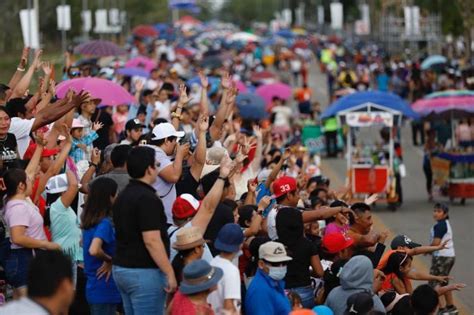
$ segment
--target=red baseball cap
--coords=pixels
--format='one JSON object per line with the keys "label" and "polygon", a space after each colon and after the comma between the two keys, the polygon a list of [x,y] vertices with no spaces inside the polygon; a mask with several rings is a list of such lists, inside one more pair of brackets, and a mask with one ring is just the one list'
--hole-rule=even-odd
{"label": "red baseball cap", "polygon": [[197,212],[201,204],[201,201],[199,201],[190,194],[183,194],[176,198],[173,204],[172,209],[172,214],[174,218],[179,219],[186,219],[195,215]]}
{"label": "red baseball cap", "polygon": [[[31,143],[27,149],[23,157],[24,160],[31,160],[32,157],[35,151],[37,146],[36,143]],[[59,153],[60,150],[58,149],[48,149],[44,148],[42,152],[41,158],[42,157],[50,157],[55,155]]]}
{"label": "red baseball cap", "polygon": [[274,181],[272,185],[273,191],[274,196],[277,198],[288,193],[296,190],[297,188],[297,183],[295,178],[287,176],[282,176]]}
{"label": "red baseball cap", "polygon": [[332,233],[324,235],[322,239],[322,244],[325,249],[331,254],[335,254],[351,246],[354,242],[352,238],[345,236],[341,233],[335,232],[337,233]]}

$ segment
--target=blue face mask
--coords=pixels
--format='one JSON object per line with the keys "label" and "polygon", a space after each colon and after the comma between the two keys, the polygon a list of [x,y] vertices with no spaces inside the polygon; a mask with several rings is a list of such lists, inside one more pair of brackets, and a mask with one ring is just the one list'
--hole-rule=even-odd
{"label": "blue face mask", "polygon": [[270,266],[269,267],[269,277],[273,279],[274,280],[279,281],[284,279],[286,275],[287,271],[287,266],[276,267]]}

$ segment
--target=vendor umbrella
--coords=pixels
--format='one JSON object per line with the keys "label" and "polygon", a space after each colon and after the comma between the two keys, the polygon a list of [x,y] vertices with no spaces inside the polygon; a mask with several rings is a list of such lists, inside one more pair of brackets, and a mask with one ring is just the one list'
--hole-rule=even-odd
{"label": "vendor umbrella", "polygon": [[244,93],[248,90],[246,85],[241,81],[236,81],[235,84],[236,82],[236,87],[240,93]]}
{"label": "vendor umbrella", "polygon": [[128,60],[125,64],[125,68],[142,68],[148,71],[150,71],[155,68],[157,67],[157,63],[151,59],[146,57],[141,56]]}
{"label": "vendor umbrella", "polygon": [[223,64],[221,59],[217,56],[211,56],[204,58],[201,63],[201,66],[205,68],[214,69],[221,67]]}
{"label": "vendor umbrella", "polygon": [[295,35],[291,30],[287,29],[283,29],[275,33],[275,35],[282,37],[286,39],[292,39]]}
{"label": "vendor umbrella", "polygon": [[445,64],[447,61],[447,60],[444,56],[438,55],[434,55],[427,57],[421,64],[421,69],[423,70],[427,70],[433,67]]}
{"label": "vendor umbrella", "polygon": [[465,96],[454,96],[446,97],[430,98],[426,98],[419,100],[412,104],[412,109],[417,112],[424,116],[433,113],[440,113],[453,110],[474,113],[474,96],[470,95]]}
{"label": "vendor umbrella", "polygon": [[129,68],[121,68],[117,70],[117,73],[124,76],[127,76],[131,77],[136,76],[144,78],[149,78],[150,72],[143,68],[135,67],[131,67]]}
{"label": "vendor umbrella", "polygon": [[252,42],[256,42],[260,40],[260,38],[256,35],[251,33],[245,32],[239,32],[231,35],[229,38],[230,41]]}
{"label": "vendor umbrella", "polygon": [[459,96],[474,96],[474,91],[470,90],[447,90],[443,91],[440,91],[428,94],[422,99],[428,99],[444,97]]}
{"label": "vendor umbrella", "polygon": [[75,47],[74,52],[77,54],[89,55],[99,57],[112,56],[121,55],[125,55],[126,51],[121,48],[114,43],[109,41],[101,40],[93,40],[81,44]]}
{"label": "vendor umbrella", "polygon": [[175,51],[176,54],[179,55],[186,57],[190,57],[194,55],[195,54],[191,51],[185,48],[176,48]]}
{"label": "vendor umbrella", "polygon": [[146,25],[142,24],[137,26],[132,30],[132,34],[139,37],[156,37],[160,34],[159,33],[154,27],[150,25]]}
{"label": "vendor umbrella", "polygon": [[274,97],[278,97],[281,99],[285,100],[289,99],[292,95],[292,90],[291,86],[288,85],[283,83],[275,83],[271,84],[263,85],[256,89],[256,94],[262,97],[265,101],[267,105],[269,105]]}
{"label": "vendor umbrella", "polygon": [[265,101],[259,96],[255,94],[247,93],[243,93],[236,96],[236,103],[239,110],[240,116],[245,119],[252,119],[259,120],[264,118],[268,115],[265,110]]}
{"label": "vendor umbrella", "polygon": [[71,89],[78,93],[82,90],[89,92],[93,98],[102,99],[100,104],[104,105],[115,106],[134,103],[136,102],[135,98],[126,90],[118,84],[108,80],[90,77],[85,78],[80,78],[63,81],[56,87],[57,95],[60,99],[66,96],[68,90]]}
{"label": "vendor umbrella", "polygon": [[365,91],[363,92],[358,92],[344,96],[331,104],[322,114],[321,118],[328,118],[337,115],[337,113],[355,108],[371,105],[377,105],[401,112],[405,116],[413,118],[418,118],[419,116],[402,98],[395,94],[386,92],[376,91]]}

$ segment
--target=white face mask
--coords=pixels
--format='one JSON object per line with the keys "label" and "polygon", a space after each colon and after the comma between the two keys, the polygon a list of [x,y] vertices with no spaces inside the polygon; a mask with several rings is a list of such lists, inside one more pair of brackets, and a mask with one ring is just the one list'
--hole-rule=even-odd
{"label": "white face mask", "polygon": [[283,266],[279,267],[269,266],[269,277],[277,281],[282,280],[285,278],[287,271],[287,266]]}

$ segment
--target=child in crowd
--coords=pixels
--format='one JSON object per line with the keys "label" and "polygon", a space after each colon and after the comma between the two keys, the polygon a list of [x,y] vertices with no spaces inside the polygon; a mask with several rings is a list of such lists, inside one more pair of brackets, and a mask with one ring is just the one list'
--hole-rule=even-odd
{"label": "child in crowd", "polygon": [[76,163],[84,159],[84,154],[88,151],[87,147],[93,143],[98,137],[97,131],[103,127],[103,123],[97,122],[93,123],[92,127],[92,131],[88,134],[84,136],[84,125],[78,119],[74,119],[71,128],[71,133],[73,140],[72,146],[71,150],[69,154],[73,159],[75,163]]}
{"label": "child in crowd", "polygon": [[[454,265],[455,261],[455,253],[453,239],[453,234],[451,226],[449,222],[449,209],[447,205],[438,202],[434,207],[433,218],[435,219],[436,223],[431,229],[430,237],[432,246],[436,246],[442,243],[446,242],[445,248],[441,250],[437,251],[432,254],[432,263],[430,273],[437,276],[449,276],[450,272]],[[440,314],[453,314],[457,313],[457,309],[454,305],[452,291],[449,291],[440,297]],[[430,285],[434,287],[439,284],[443,286],[449,283],[446,281],[442,283],[438,281],[430,281]]]}

